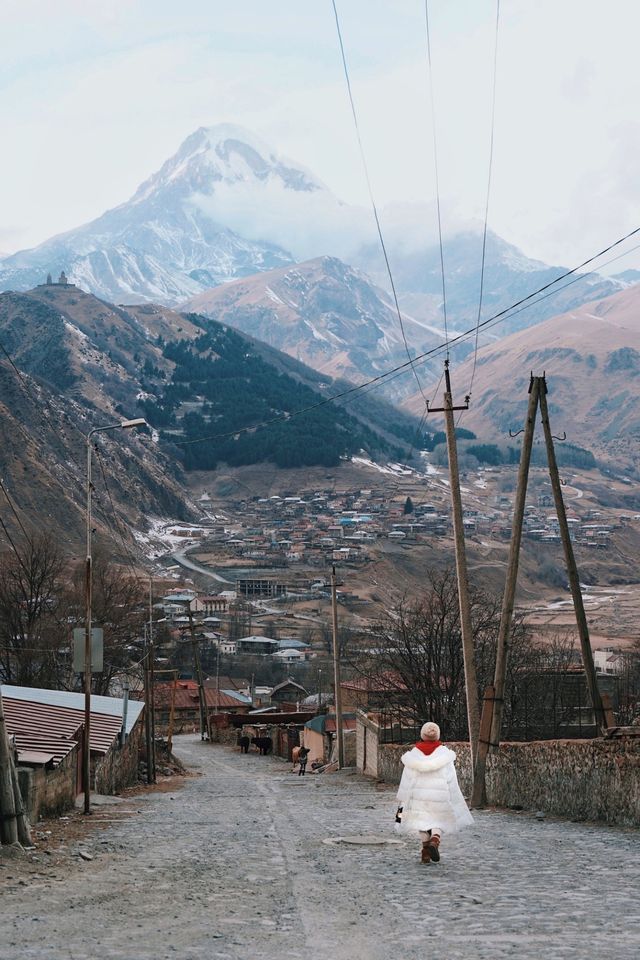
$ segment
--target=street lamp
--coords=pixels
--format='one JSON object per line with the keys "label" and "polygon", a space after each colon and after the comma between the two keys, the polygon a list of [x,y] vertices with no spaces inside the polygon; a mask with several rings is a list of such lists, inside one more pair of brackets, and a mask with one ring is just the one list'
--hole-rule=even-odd
{"label": "street lamp", "polygon": [[87,458],[86,510],[86,555],[85,588],[86,624],[84,659],[84,676],[85,714],[82,764],[84,788],[84,814],[90,814],[90,727],[91,705],[91,645],[92,623],[92,527],[91,523],[92,459],[92,436],[99,432],[147,426],[147,421],[143,418],[122,421],[102,427],[92,429],[86,436]]}

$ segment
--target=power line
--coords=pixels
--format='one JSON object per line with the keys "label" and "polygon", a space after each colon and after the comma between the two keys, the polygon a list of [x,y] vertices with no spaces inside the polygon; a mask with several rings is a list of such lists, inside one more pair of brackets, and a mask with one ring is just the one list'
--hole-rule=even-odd
{"label": "power line", "polygon": [[[350,106],[370,201],[373,213],[379,240],[390,284],[396,312],[408,360],[412,361],[399,302],[377,208],[375,201],[365,153],[360,131],[350,79],[337,9],[336,0],[332,0],[333,9]],[[427,399],[415,369],[411,364],[412,371],[424,400],[427,406]]]}
{"label": "power line", "polygon": [[432,132],[436,194],[437,217],[441,272],[445,339],[448,347],[449,340],[448,335],[445,276],[442,231],[438,160],[437,132],[433,78],[429,16],[429,7],[428,0],[425,0],[425,19],[430,98],[432,123]]}
{"label": "power line", "polygon": [[123,548],[128,566],[139,585],[142,585],[142,579],[135,569],[136,560],[125,541],[123,534],[120,528],[120,521],[116,512],[114,502],[111,493],[103,463],[103,460],[98,447],[95,444],[94,447],[104,485],[106,490],[115,524],[114,529],[105,513],[105,518],[109,526],[119,539]]}
{"label": "power line", "polygon": [[32,547],[32,541],[23,524],[12,501],[2,479],[0,479],[0,487],[19,526],[28,544]]}
{"label": "power line", "polygon": [[494,147],[495,117],[498,45],[500,10],[500,0],[496,0],[495,40],[494,45],[493,76],[490,129],[490,143],[487,184],[482,247],[478,312],[477,318],[473,366],[468,393],[471,396],[476,369],[479,337],[479,326],[481,318],[483,299],[488,217],[491,185]]}
{"label": "power line", "polygon": [[[232,438],[276,423],[285,422],[321,407],[392,379],[406,371],[412,365],[429,357],[438,355],[455,343],[464,342],[474,335],[476,330],[475,326],[409,360],[404,362],[366,381],[289,413],[280,414],[255,424],[204,437],[182,440],[172,437],[171,440],[178,445],[187,446],[203,442]],[[480,323],[479,327],[484,328],[504,320],[508,314],[514,314],[535,305],[538,301],[528,303],[535,297],[592,263],[633,236],[640,233],[639,226],[573,268],[567,270],[554,279]],[[625,256],[632,251],[635,247],[619,256]],[[572,282],[580,280],[581,276]]]}

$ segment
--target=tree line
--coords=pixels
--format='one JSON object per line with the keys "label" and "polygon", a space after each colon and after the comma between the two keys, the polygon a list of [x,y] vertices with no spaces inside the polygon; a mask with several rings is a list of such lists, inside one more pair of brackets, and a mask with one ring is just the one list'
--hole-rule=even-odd
{"label": "tree line", "polygon": [[[235,467],[269,460],[282,467],[335,466],[342,458],[351,456],[363,448],[372,454],[381,453],[397,456],[401,453],[369,426],[360,422],[341,407],[331,404],[316,406],[322,395],[300,380],[265,361],[247,340],[228,328],[212,322],[209,329],[194,340],[169,342],[163,345],[163,355],[175,365],[170,383],[152,381],[150,367],[143,368],[143,386],[150,395],[140,399],[139,403],[149,424],[162,431],[166,441],[176,443],[177,432],[185,442],[210,437],[205,443],[176,444],[186,470],[212,470],[222,461]],[[181,406],[190,401],[196,408],[181,414]],[[300,415],[295,412],[305,408],[313,408]]]}

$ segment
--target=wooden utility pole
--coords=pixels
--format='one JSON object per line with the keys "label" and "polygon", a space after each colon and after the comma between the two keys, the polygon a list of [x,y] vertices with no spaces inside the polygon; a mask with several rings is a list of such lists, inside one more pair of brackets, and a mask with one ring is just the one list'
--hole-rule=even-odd
{"label": "wooden utility pole", "polygon": [[444,412],[445,419],[450,480],[450,490],[454,533],[456,566],[464,665],[467,713],[472,765],[474,770],[479,731],[479,710],[474,649],[464,531],[455,430],[454,411],[468,409],[468,396],[463,406],[453,406],[449,368],[449,358],[445,362],[445,388],[443,408],[429,408],[429,412]]}
{"label": "wooden utility pole", "polygon": [[545,378],[543,376],[541,386],[539,400],[547,453],[550,477],[565,559],[580,641],[583,664],[588,688],[595,716],[596,724],[601,731],[606,730],[607,722],[601,697],[597,684],[595,668],[577,568],[568,526],[549,419],[546,395],[547,391]]}
{"label": "wooden utility pole", "polygon": [[4,845],[19,845],[17,815],[13,783],[11,750],[5,723],[1,690],[0,693],[0,842]]}
{"label": "wooden utility pole", "polygon": [[205,734],[209,735],[209,728],[206,704],[206,699],[199,651],[195,634],[195,630],[190,601],[187,606],[188,613],[190,634],[193,647],[194,662],[199,695],[200,729],[201,739],[205,741]]}
{"label": "wooden utility pole", "polygon": [[149,783],[156,783],[156,757],[155,734],[155,659],[153,611],[153,581],[151,577],[149,579],[149,644],[148,648],[149,664],[149,671],[148,676],[150,695],[150,742],[151,752],[149,760],[150,778]]}
{"label": "wooden utility pole", "polygon": [[19,843],[24,847],[32,847],[32,840],[29,821],[20,789],[17,770],[12,755],[10,759],[16,814],[16,822],[17,826]]}
{"label": "wooden utility pole", "polygon": [[147,769],[146,773],[148,785],[152,783],[151,774],[151,709],[150,702],[151,698],[149,668],[149,647],[147,633],[148,629],[148,625],[144,623],[144,646],[143,669],[144,694],[145,712],[145,738],[146,760]]}
{"label": "wooden utility pole", "polygon": [[338,768],[342,769],[344,765],[344,747],[342,717],[342,704],[340,658],[338,631],[337,597],[336,586],[336,571],[335,564],[332,568],[331,583],[332,615],[333,655],[334,679],[335,712],[336,720],[336,733],[338,749]]}
{"label": "wooden utility pole", "polygon": [[473,809],[486,805],[486,762],[489,750],[492,719],[495,705],[495,690],[494,686],[488,686],[485,691],[481,716],[478,746],[471,793],[470,805]]}
{"label": "wooden utility pole", "polygon": [[475,765],[472,805],[481,805],[485,798],[486,757],[489,747],[495,751],[500,744],[504,699],[504,690],[519,560],[528,477],[537,410],[539,405],[543,424],[549,472],[574,608],[581,645],[581,652],[586,681],[598,727],[604,732],[611,724],[611,717],[607,712],[598,688],[586,617],[575,559],[567,521],[548,413],[546,377],[531,377],[529,397],[514,509],[510,550],[498,637],[494,680],[493,711],[490,740],[485,748],[482,744]]}
{"label": "wooden utility pole", "polygon": [[[529,398],[522,445],[516,493],[506,580],[503,598],[497,644],[494,680],[494,705],[490,739],[491,745],[497,747],[500,739],[504,702],[504,690],[510,637],[512,624],[526,496],[536,416],[541,388],[544,384],[544,378],[531,376],[529,390]],[[484,781],[484,770],[479,770],[479,778]]]}

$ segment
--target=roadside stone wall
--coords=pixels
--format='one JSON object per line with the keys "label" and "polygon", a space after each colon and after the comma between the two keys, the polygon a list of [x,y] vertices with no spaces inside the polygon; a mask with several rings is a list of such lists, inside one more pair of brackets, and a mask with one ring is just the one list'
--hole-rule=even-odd
{"label": "roadside stone wall", "polygon": [[[545,811],[549,814],[577,820],[591,820],[626,826],[640,826],[640,740],[635,738],[609,740],[559,740],[501,744],[498,754],[490,754],[487,765],[487,798],[490,805]],[[378,744],[376,723],[359,713],[357,732],[357,766],[361,772],[393,784],[399,783],[402,771],[401,756],[412,744]],[[469,743],[449,743],[456,754],[456,766],[461,789],[469,797],[472,782]]]}
{"label": "roadside stone wall", "polygon": [[128,736],[124,747],[120,748],[115,742],[108,753],[94,765],[92,781],[92,787],[96,792],[111,795],[115,794],[124,787],[133,785],[137,782],[140,756],[144,754],[145,741],[144,734],[144,719],[142,714]]}
{"label": "roadside stone wall", "polygon": [[490,756],[487,771],[487,790],[490,801],[499,806],[521,805],[524,809],[540,809],[550,813],[575,819],[597,820],[625,826],[640,826],[640,741],[634,737],[624,739],[579,741],[571,740],[543,741],[528,743],[504,743],[497,755]]}
{"label": "roadside stone wall", "polygon": [[30,822],[34,823],[43,816],[58,816],[73,807],[78,790],[78,767],[79,745],[53,769],[49,770],[42,768],[18,767],[18,777],[21,794],[27,810]]}

